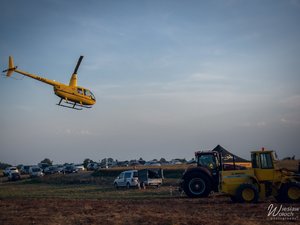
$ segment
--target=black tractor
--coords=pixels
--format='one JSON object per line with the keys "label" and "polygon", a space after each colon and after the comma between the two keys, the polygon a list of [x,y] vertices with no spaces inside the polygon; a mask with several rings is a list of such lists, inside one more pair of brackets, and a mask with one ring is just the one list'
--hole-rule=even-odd
{"label": "black tractor", "polygon": [[[247,169],[245,167],[241,166],[235,164],[235,156],[230,154],[230,158],[233,160],[232,163],[223,163],[224,159],[223,154],[217,151],[211,150],[213,151],[199,151],[195,153],[196,163],[197,161],[197,166],[188,168],[184,173],[181,179],[180,185],[180,189],[184,191],[188,197],[194,198],[201,197],[207,197],[212,191],[219,192],[219,186],[220,172],[223,170]],[[226,156],[228,159],[228,153],[226,150]]]}
{"label": "black tractor", "polygon": [[181,188],[186,194],[189,197],[195,198],[196,197],[207,197],[211,191],[218,191],[219,177],[219,171],[221,170],[222,166],[219,153],[214,151],[209,151],[205,152],[196,152],[195,155],[197,163],[197,167],[192,167],[187,169],[182,176],[182,180],[180,184]]}

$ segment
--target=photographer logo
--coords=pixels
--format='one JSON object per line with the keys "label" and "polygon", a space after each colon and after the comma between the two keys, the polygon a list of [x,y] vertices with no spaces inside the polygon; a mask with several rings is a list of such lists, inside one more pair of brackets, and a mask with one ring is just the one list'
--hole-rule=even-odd
{"label": "photographer logo", "polygon": [[270,204],[267,209],[267,215],[268,219],[273,220],[280,220],[284,221],[288,220],[290,221],[294,221],[299,219],[300,209],[300,207],[288,206],[278,205]]}

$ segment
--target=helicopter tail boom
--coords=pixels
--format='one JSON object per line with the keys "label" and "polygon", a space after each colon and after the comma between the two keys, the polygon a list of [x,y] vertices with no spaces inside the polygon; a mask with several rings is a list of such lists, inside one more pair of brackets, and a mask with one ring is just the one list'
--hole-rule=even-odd
{"label": "helicopter tail boom", "polygon": [[12,73],[18,68],[15,66],[14,67],[13,57],[11,56],[9,56],[9,62],[8,69],[7,69],[2,72],[6,72],[6,76],[9,77],[13,74]]}

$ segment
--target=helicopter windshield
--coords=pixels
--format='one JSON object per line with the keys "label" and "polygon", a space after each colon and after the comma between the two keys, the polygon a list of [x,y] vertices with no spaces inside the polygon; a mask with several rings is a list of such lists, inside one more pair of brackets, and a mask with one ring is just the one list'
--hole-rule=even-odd
{"label": "helicopter windshield", "polygon": [[95,100],[95,97],[92,92],[86,89],[85,88],[84,93],[85,95],[91,97],[91,99]]}
{"label": "helicopter windshield", "polygon": [[91,93],[91,97],[93,100],[97,100],[96,99],[92,92],[89,93]]}

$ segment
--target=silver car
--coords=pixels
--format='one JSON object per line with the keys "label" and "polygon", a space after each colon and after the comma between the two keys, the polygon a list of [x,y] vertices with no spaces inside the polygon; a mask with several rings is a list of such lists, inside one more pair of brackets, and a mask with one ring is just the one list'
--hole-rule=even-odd
{"label": "silver car", "polygon": [[121,173],[120,174],[114,181],[114,185],[116,188],[121,187],[128,187],[126,188],[135,187],[139,187],[138,172],[137,170],[128,170],[130,171],[125,171]]}
{"label": "silver car", "polygon": [[37,166],[32,166],[34,167],[30,167],[29,170],[30,177],[39,177],[44,176],[44,173],[43,173],[41,168]]}

